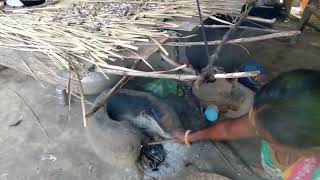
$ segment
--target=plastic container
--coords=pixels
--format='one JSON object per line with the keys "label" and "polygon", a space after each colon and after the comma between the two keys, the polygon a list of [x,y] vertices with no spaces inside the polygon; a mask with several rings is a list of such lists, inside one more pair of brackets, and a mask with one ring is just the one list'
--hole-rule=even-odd
{"label": "plastic container", "polygon": [[64,105],[68,105],[68,95],[66,91],[66,88],[65,87],[61,85],[57,85],[56,88],[56,92],[57,96],[58,104]]}
{"label": "plastic container", "polygon": [[219,111],[217,106],[215,105],[211,105],[207,106],[204,113],[207,120],[212,123],[213,122],[214,122],[218,119],[219,115]]}
{"label": "plastic container", "polygon": [[[250,60],[245,62],[240,69],[240,71],[246,71],[244,72],[251,71],[260,71],[260,76],[265,74],[266,73],[265,68],[253,60]],[[252,90],[255,91],[259,90],[261,85],[259,81],[256,80],[260,78],[252,77],[246,77],[244,78],[240,78],[239,81],[241,83]]]}

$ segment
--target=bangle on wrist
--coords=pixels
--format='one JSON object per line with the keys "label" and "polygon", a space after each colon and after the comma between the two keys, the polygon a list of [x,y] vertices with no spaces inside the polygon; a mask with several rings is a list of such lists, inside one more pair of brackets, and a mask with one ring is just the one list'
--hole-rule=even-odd
{"label": "bangle on wrist", "polygon": [[191,132],[191,130],[187,130],[185,133],[184,139],[184,143],[188,145],[190,145],[189,138],[189,136]]}

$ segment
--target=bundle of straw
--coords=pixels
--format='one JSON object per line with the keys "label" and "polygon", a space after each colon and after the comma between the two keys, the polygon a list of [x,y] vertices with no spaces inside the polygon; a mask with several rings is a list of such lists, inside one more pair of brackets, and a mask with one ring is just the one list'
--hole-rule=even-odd
{"label": "bundle of straw", "polygon": [[[174,24],[164,22],[163,19],[171,19],[175,17],[190,17],[198,15],[196,4],[194,0],[183,0],[179,1],[171,0],[155,0],[143,1],[129,0],[125,1],[101,0],[88,0],[65,6],[61,5],[30,11],[19,10],[0,14],[0,47],[23,51],[43,53],[47,55],[55,64],[59,69],[69,69],[71,59],[77,67],[84,67],[82,62],[86,62],[95,65],[100,69],[100,67],[121,70],[123,67],[111,66],[106,62],[118,59],[126,59],[126,56],[120,53],[121,49],[126,49],[133,53],[139,49],[134,43],[137,42],[148,42],[152,39],[160,37],[170,37],[168,33],[160,31],[163,27],[174,27]],[[222,0],[213,1],[211,0],[201,0],[201,7],[204,15],[208,16],[219,13],[228,14],[239,14],[244,1]]]}

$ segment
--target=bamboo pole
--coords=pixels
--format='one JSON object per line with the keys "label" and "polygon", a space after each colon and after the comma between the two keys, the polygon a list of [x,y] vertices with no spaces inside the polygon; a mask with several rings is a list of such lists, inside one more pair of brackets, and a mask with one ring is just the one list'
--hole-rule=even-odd
{"label": "bamboo pole", "polygon": [[[184,74],[163,74],[151,72],[138,72],[140,71],[135,72],[122,70],[108,69],[102,69],[103,72],[110,74],[126,76],[141,77],[154,78],[167,79],[171,79],[183,81],[196,80],[200,77],[196,75]],[[250,77],[254,77],[258,76],[260,72],[258,71],[251,71],[249,72],[242,72],[228,73],[214,74],[214,78],[219,79],[228,79],[235,78]]]}
{"label": "bamboo pole", "polygon": [[[260,41],[277,38],[294,36],[299,34],[302,32],[300,31],[285,31],[287,32],[282,32],[264,35],[254,37],[244,38],[240,38],[227,41],[226,43],[246,43]],[[200,46],[204,45],[204,42],[168,42],[163,44],[163,45],[170,46]],[[208,41],[208,45],[217,45],[223,41],[220,40],[217,40],[213,41]],[[139,45],[141,45],[140,43]]]}
{"label": "bamboo pole", "polygon": [[[261,28],[252,27],[246,26],[239,26],[238,29],[250,30],[259,31],[273,33],[280,32],[280,30],[271,29]],[[211,28],[215,29],[224,28],[230,28],[234,25],[204,25],[205,28]]]}
{"label": "bamboo pole", "polygon": [[276,22],[276,18],[271,19],[267,19],[259,17],[252,16],[248,16],[246,19],[253,21],[254,21],[267,24],[274,24]]}

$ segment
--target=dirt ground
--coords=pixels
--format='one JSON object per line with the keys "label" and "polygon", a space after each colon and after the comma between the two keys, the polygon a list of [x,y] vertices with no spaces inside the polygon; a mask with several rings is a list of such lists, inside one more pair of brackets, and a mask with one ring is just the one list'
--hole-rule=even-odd
{"label": "dirt ground", "polygon": [[[0,72],[0,81],[1,85],[0,92],[2,99],[0,103],[0,119],[1,123],[0,138],[1,147],[0,154],[0,180],[25,180],[29,179],[54,180],[64,180],[110,179],[134,179],[129,171],[114,168],[99,160],[88,143],[84,128],[82,125],[82,120],[79,102],[73,102],[71,112],[71,121],[68,120],[68,111],[66,106],[60,105],[55,92],[55,87],[42,82],[43,88],[40,83],[31,77],[27,76],[10,69],[6,69]],[[218,156],[210,142],[195,143],[191,148],[194,153],[188,159],[192,166],[200,169],[204,171],[223,173],[230,177],[238,176],[224,164],[222,159]],[[194,105],[185,105],[186,100],[179,98],[175,99],[171,99],[175,108],[180,115],[180,119],[185,119],[186,123],[184,123],[186,128],[193,128],[203,126],[198,113],[194,111],[184,111],[188,108],[194,108]],[[36,117],[33,115],[32,110],[37,117],[52,140],[48,139],[39,126]],[[188,173],[182,172],[173,179],[183,179]],[[17,95],[22,96],[23,102]],[[28,105],[33,109],[28,109]],[[13,126],[19,122],[18,126]]]}
{"label": "dirt ground", "polygon": [[[83,126],[79,102],[73,102],[71,112],[71,121],[68,120],[68,108],[58,103],[55,91],[55,87],[35,80],[31,77],[19,73],[10,69],[0,71],[0,94],[1,98],[0,105],[0,142],[1,146],[0,153],[0,180],[70,180],[105,179],[109,180],[116,179],[134,179],[128,170],[114,168],[100,160],[94,153],[87,140]],[[283,71],[298,68],[307,68],[320,69],[320,33],[305,33],[293,41],[281,40],[273,40],[245,45],[252,54],[238,58],[242,60],[254,59],[266,67],[269,76],[271,77]],[[256,176],[238,175],[224,161],[216,152],[211,142],[201,142],[191,146],[194,155],[188,157],[193,169],[221,174],[231,178],[240,180],[261,179]],[[200,118],[199,112],[194,110],[195,105],[181,98],[171,98],[166,100],[169,104],[175,108],[185,128],[198,129],[207,124]],[[232,146],[249,165],[259,161],[259,143],[255,140],[245,140],[230,143]],[[35,115],[36,115],[52,140],[48,139],[40,129]],[[191,170],[187,169],[171,179],[183,179]],[[26,104],[33,108],[34,115],[30,110]],[[24,102],[18,97],[17,93],[23,98]]]}

